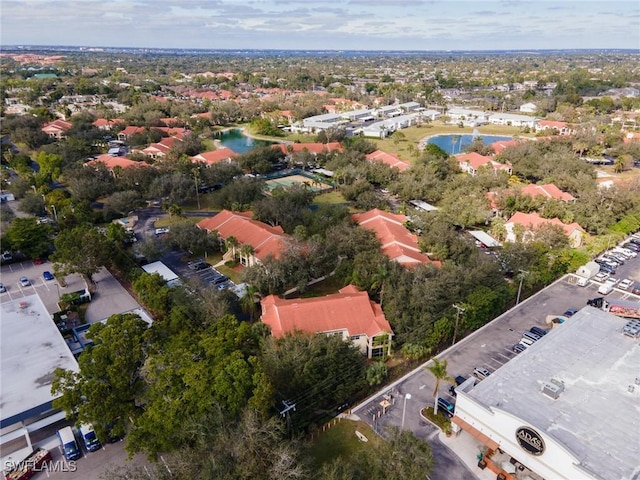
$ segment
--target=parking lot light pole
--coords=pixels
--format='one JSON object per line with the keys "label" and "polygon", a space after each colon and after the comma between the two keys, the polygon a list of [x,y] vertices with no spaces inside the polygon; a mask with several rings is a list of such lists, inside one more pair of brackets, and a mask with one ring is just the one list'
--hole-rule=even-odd
{"label": "parking lot light pole", "polygon": [[409,393],[405,394],[404,399],[403,409],[402,418],[401,428],[404,429],[405,420],[406,408],[407,400],[409,400],[411,399],[411,395],[412,394]]}
{"label": "parking lot light pole", "polygon": [[516,305],[518,305],[520,301],[522,285],[523,285],[523,280],[525,275],[530,273],[528,271],[520,270],[519,269],[520,275],[520,279],[518,291],[517,296]]}
{"label": "parking lot light pole", "polygon": [[460,314],[465,312],[465,309],[456,304],[453,304],[453,309],[454,307],[457,311],[456,316],[456,320],[454,329],[454,333],[453,337],[452,346],[456,344],[457,335],[459,323]]}

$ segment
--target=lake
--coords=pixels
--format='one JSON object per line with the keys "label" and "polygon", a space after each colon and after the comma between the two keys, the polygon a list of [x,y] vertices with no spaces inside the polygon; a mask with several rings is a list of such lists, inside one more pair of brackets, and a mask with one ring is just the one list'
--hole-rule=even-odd
{"label": "lake", "polygon": [[232,129],[221,132],[217,132],[214,136],[214,139],[220,140],[220,146],[229,148],[235,152],[241,154],[246,152],[256,147],[272,145],[274,142],[270,141],[254,139],[244,135],[243,134],[241,129]]}
{"label": "lake", "polygon": [[[486,145],[498,141],[505,141],[512,140],[512,136],[505,136],[473,134],[442,134],[430,138],[427,143],[436,145],[448,153],[453,154],[463,153],[466,147],[472,143],[474,138],[479,138],[483,140]],[[456,136],[457,140],[454,145],[454,137]]]}

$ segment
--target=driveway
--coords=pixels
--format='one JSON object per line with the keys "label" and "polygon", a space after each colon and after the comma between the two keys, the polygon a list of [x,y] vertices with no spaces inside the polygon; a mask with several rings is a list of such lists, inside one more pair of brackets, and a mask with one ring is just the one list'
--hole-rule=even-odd
{"label": "driveway", "polygon": [[104,268],[93,277],[96,284],[96,291],[86,312],[85,317],[87,323],[93,323],[104,319],[112,315],[132,310],[142,308],[120,283],[111,274],[107,269]]}

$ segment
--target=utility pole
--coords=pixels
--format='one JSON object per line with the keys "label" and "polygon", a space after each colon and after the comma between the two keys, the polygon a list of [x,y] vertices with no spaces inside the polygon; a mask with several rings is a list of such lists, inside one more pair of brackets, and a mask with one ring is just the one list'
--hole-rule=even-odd
{"label": "utility pole", "polygon": [[295,411],[296,405],[295,403],[291,403],[287,400],[283,400],[282,402],[284,406],[284,408],[280,413],[281,417],[286,417],[287,425],[290,435],[292,431],[290,414],[288,413],[292,410]]}
{"label": "utility pole", "polygon": [[197,168],[196,167],[193,171],[195,184],[195,191],[197,200],[197,204],[198,210],[200,210],[199,189],[199,172]]}
{"label": "utility pole", "polygon": [[530,272],[519,269],[520,275],[520,279],[518,291],[517,296],[516,305],[518,305],[520,301],[522,285],[523,283],[524,276],[530,274],[528,273]]}
{"label": "utility pole", "polygon": [[452,346],[455,345],[456,341],[459,323],[460,314],[465,313],[465,309],[456,304],[451,305],[457,310],[456,317]]}
{"label": "utility pole", "polygon": [[406,393],[404,397],[404,401],[402,417],[401,429],[404,429],[405,419],[406,408],[407,400],[409,400],[411,399],[411,395],[410,393]]}

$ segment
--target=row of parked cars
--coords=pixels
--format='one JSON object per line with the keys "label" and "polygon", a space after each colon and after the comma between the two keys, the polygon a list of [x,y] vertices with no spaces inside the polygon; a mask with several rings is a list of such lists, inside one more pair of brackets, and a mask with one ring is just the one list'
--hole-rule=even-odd
{"label": "row of parked cars", "polygon": [[537,326],[533,326],[527,331],[523,332],[521,340],[512,347],[512,351],[517,354],[522,352],[539,340],[548,333],[546,330]]}
{"label": "row of parked cars", "polygon": [[616,268],[624,264],[628,260],[637,256],[640,251],[640,234],[636,234],[631,237],[627,243],[609,250],[594,260],[594,261],[600,265],[600,270],[611,275],[616,274]]}

